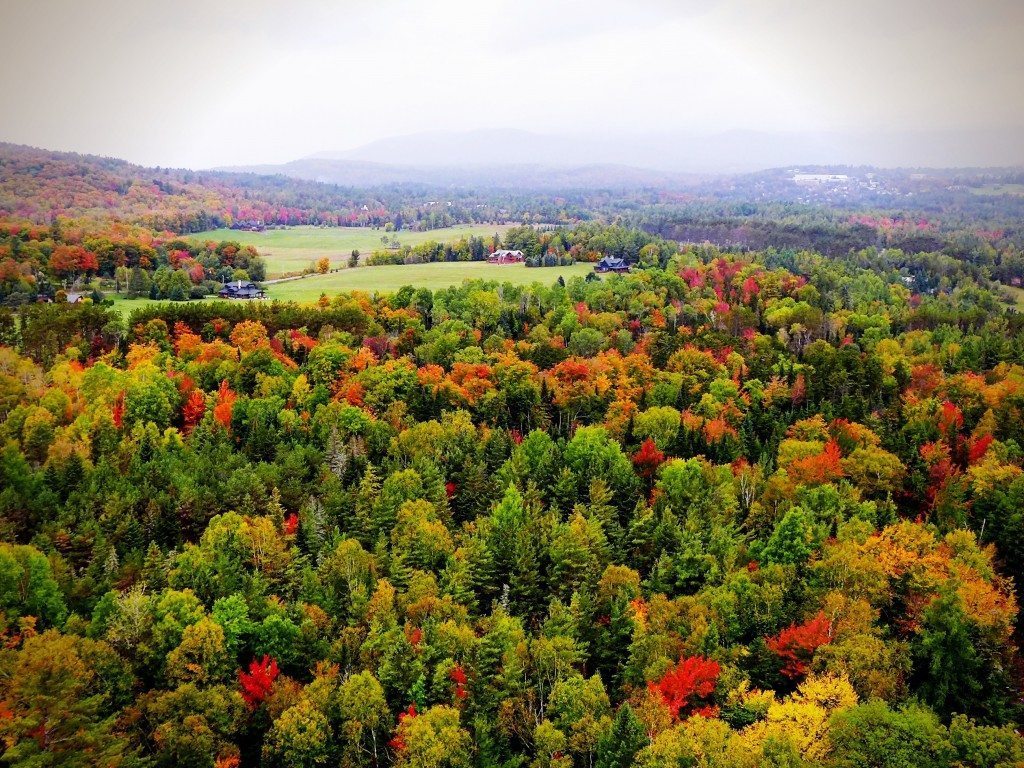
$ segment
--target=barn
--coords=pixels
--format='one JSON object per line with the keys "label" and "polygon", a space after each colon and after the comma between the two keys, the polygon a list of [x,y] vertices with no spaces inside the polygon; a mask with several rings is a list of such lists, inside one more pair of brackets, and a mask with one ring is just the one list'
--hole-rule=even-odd
{"label": "barn", "polygon": [[491,264],[511,264],[522,263],[525,258],[523,252],[518,250],[497,250],[488,257],[487,261]]}

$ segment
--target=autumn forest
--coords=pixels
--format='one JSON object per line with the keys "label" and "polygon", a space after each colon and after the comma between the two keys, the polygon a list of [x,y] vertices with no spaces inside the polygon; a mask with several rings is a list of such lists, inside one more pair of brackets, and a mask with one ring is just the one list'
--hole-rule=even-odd
{"label": "autumn forest", "polygon": [[[1024,687],[1019,606],[1024,576],[1024,320],[1016,307],[1024,272],[1024,234],[1018,197],[984,198],[957,188],[990,180],[892,178],[913,197],[804,202],[780,193],[753,205],[734,189],[789,189],[774,175],[743,177],[727,195],[712,185],[676,196],[649,191],[464,192],[440,212],[413,186],[358,190],[276,177],[147,170],[116,161],[3,145],[0,177],[0,764],[14,766],[456,768],[839,768],[898,766],[1005,768],[1024,764]],[[397,273],[411,263],[484,260],[497,248],[517,248],[537,264],[533,285],[477,280],[448,288],[323,294],[317,302],[199,301],[233,280],[264,281],[267,261],[256,246],[191,240],[188,233],[256,221],[261,225],[376,226],[389,233],[469,223],[515,225],[502,235],[363,254]],[[629,273],[548,278],[544,265],[623,258]],[[120,293],[154,299],[122,315],[110,300]]]}

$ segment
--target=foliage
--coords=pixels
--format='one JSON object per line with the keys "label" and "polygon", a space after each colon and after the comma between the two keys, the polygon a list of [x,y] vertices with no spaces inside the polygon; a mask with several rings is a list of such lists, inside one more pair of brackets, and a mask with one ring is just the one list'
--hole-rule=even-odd
{"label": "foliage", "polygon": [[[1024,581],[1024,320],[1002,308],[990,282],[971,261],[867,249],[828,257],[809,251],[676,246],[622,226],[587,223],[568,229],[512,229],[488,241],[404,251],[402,256],[482,260],[490,247],[514,242],[540,259],[620,252],[644,264],[628,275],[527,286],[476,281],[432,291],[345,292],[309,307],[277,302],[152,304],[126,322],[97,304],[25,304],[0,339],[0,729],[5,763],[32,765],[499,766],[549,768],[704,765],[1009,765],[1021,760],[1017,589]],[[5,230],[0,248],[26,247],[20,258],[44,264],[59,245],[104,252],[60,217],[55,224]],[[240,261],[242,250],[153,241],[145,258]],[[991,260],[1017,258],[1009,241]],[[57,265],[80,264],[61,250]]]}

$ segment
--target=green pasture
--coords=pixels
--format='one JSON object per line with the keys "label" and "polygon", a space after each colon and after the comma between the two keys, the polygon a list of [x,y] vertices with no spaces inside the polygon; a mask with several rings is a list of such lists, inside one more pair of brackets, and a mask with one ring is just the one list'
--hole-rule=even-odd
{"label": "green pasture", "polygon": [[[134,311],[152,305],[171,303],[165,300],[156,300],[148,298],[141,298],[129,299],[124,296],[109,291],[105,293],[105,298],[113,301],[114,304],[113,309],[126,318]],[[220,299],[215,299],[207,298],[200,301],[211,301]]]}
{"label": "green pasture", "polygon": [[994,183],[976,187],[969,188],[972,194],[986,196],[1011,195],[1024,195],[1024,184],[1005,183]]}
{"label": "green pasture", "polygon": [[1024,311],[1024,289],[1006,284],[1000,286],[1007,305],[1015,308],[1019,311]]}
{"label": "green pasture", "polygon": [[326,256],[330,259],[332,268],[341,267],[346,263],[352,250],[358,250],[364,256],[383,248],[381,237],[397,237],[400,244],[413,246],[427,242],[452,242],[471,236],[489,237],[496,233],[503,234],[512,225],[460,225],[454,227],[425,231],[402,231],[395,233],[385,233],[383,229],[363,227],[333,227],[299,226],[255,232],[226,229],[212,230],[189,235],[189,239],[199,242],[228,240],[255,246],[267,262],[267,276],[271,278],[285,273],[300,272],[314,261]]}
{"label": "green pasture", "polygon": [[528,268],[521,264],[507,265],[492,265],[485,262],[438,262],[428,264],[363,267],[274,284],[266,286],[268,298],[304,302],[316,301],[323,292],[330,296],[343,291],[360,290],[371,292],[393,292],[406,285],[434,290],[456,285],[470,279],[493,280],[521,285],[537,282],[550,285],[561,276],[567,280],[573,276],[585,276],[594,266],[588,263],[579,263],[566,267],[550,267]]}
{"label": "green pasture", "polygon": [[[591,263],[579,263],[565,267],[548,267],[528,268],[521,264],[505,265],[492,265],[485,262],[441,262],[427,264],[363,267],[265,285],[268,299],[304,303],[316,302],[322,294],[332,296],[341,292],[356,290],[385,293],[393,292],[406,285],[434,290],[461,284],[466,280],[491,280],[521,285],[538,282],[547,285],[554,283],[560,275],[566,280],[574,276],[582,277],[594,269]],[[114,301],[114,308],[127,318],[134,309],[165,302],[146,298],[129,299],[108,292],[107,297]],[[222,301],[217,298],[206,298],[201,301]]]}

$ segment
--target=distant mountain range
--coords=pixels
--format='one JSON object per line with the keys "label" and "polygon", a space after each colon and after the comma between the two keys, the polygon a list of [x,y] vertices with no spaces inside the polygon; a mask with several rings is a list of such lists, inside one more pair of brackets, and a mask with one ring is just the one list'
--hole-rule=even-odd
{"label": "distant mountain range", "polygon": [[830,133],[779,133],[735,131],[707,135],[680,133],[592,136],[555,135],[508,129],[467,131],[435,131],[385,138],[350,150],[321,153],[279,165],[242,166],[218,169],[287,176],[350,186],[409,183],[462,187],[557,189],[578,188],[677,188],[691,184],[701,175],[744,172],[797,165],[868,165],[880,167],[928,167],[932,168],[1024,166],[1024,130],[854,134]]}
{"label": "distant mountain range", "polygon": [[405,165],[353,160],[310,157],[278,165],[262,165],[222,168],[217,170],[267,175],[280,174],[288,177],[358,188],[365,188],[391,184],[420,184],[429,186],[463,188],[556,190],[563,189],[594,189],[679,188],[700,179],[698,175],[658,171],[618,164],[548,165],[537,163],[508,163],[460,165]]}

